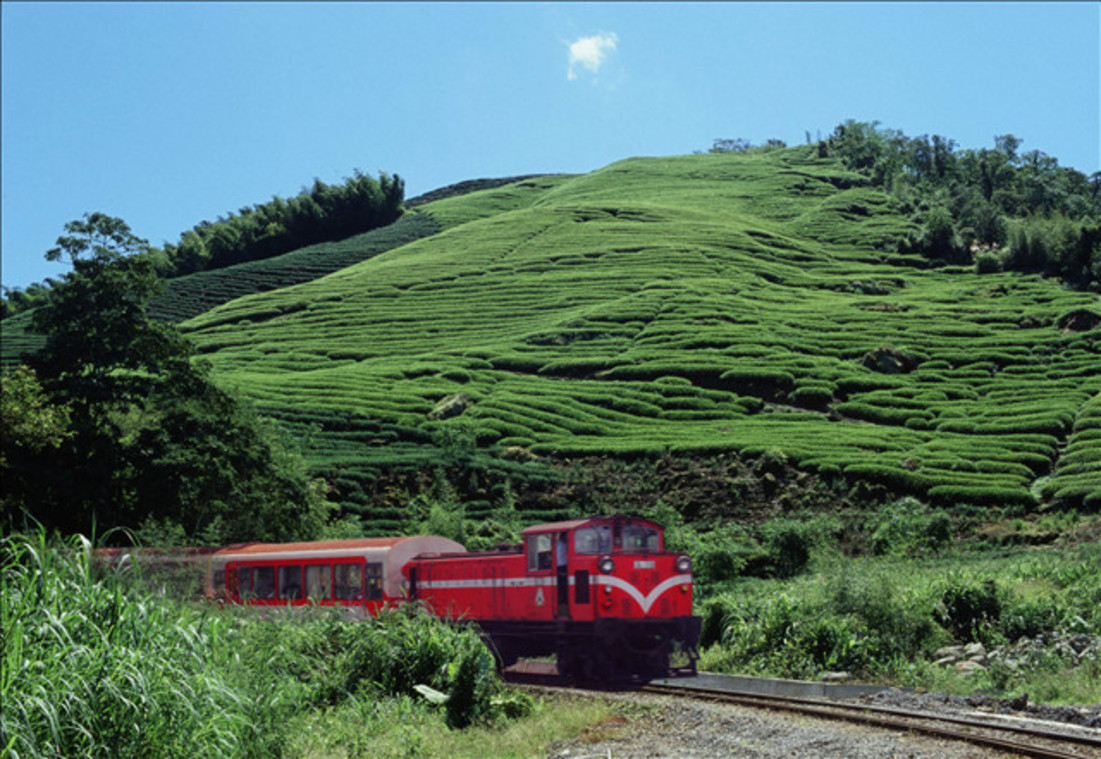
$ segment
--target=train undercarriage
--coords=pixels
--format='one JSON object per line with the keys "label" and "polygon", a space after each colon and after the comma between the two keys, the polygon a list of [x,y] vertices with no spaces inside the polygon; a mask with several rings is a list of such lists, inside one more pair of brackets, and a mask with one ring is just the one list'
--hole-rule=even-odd
{"label": "train undercarriage", "polygon": [[539,622],[483,621],[479,626],[492,645],[502,669],[514,664],[521,658],[556,657],[559,673],[576,682],[615,682],[695,674],[700,626],[699,617],[632,620],[612,618],[589,621],[558,620]]}

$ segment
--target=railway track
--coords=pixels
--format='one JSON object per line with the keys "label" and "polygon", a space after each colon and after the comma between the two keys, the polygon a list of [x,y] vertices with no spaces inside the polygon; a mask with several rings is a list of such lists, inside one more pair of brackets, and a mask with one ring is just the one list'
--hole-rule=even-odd
{"label": "railway track", "polygon": [[962,741],[1016,755],[1044,759],[1101,759],[1101,731],[1068,725],[1059,729],[1035,724],[1014,723],[992,716],[982,718],[962,715],[916,712],[898,708],[791,696],[740,692],[669,683],[644,685],[639,692],[733,704],[846,721],[900,731],[918,733],[956,741]]}
{"label": "railway track", "polygon": [[[731,704],[845,721],[902,732],[909,732],[981,746],[1014,755],[1042,759],[1101,759],[1101,731],[1069,724],[1045,722],[1002,715],[924,712],[852,701],[861,691],[861,686],[824,686],[820,684],[750,678],[734,678],[703,675],[683,681],[669,680],[662,683],[626,685],[619,689],[652,694]],[[570,686],[569,680],[557,674],[553,664],[527,663],[505,674],[509,682],[552,688]]]}

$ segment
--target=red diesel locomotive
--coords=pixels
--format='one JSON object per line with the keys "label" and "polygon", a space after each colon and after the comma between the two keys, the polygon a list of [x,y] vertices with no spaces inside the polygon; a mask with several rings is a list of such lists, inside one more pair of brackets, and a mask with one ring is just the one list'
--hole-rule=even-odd
{"label": "red diesel locomotive", "polygon": [[692,578],[690,557],[663,551],[663,529],[653,521],[614,515],[540,525],[524,530],[521,547],[494,552],[418,556],[404,566],[410,598],[423,600],[441,617],[469,620],[477,624],[492,643],[502,664],[507,667],[520,657],[557,656],[559,670],[578,679],[609,679],[627,675],[661,676],[668,673],[674,653],[682,655],[684,668],[694,673],[701,619],[692,615]]}
{"label": "red diesel locomotive", "polygon": [[694,672],[701,619],[692,615],[693,592],[690,557],[663,551],[663,529],[651,520],[611,515],[535,526],[522,531],[523,544],[489,552],[470,553],[456,541],[434,536],[361,539],[280,544],[250,543],[215,549],[181,549],[174,552],[106,550],[100,558],[118,567],[134,560],[153,570],[187,568],[193,577],[197,570],[207,596],[233,603],[273,607],[316,605],[342,607],[361,617],[409,600],[421,601],[441,617],[476,624],[494,649],[502,666],[509,666],[520,657],[557,656],[560,671],[581,679],[612,679],[631,675],[654,676],[668,675],[674,654],[679,656],[681,669]]}

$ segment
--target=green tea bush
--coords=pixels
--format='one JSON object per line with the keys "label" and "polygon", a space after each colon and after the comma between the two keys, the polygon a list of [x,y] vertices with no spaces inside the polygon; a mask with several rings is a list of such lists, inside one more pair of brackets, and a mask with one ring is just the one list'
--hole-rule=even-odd
{"label": "green tea bush", "polygon": [[826,387],[812,386],[811,387],[799,387],[789,394],[789,402],[795,405],[818,409],[824,409],[833,401],[833,392]]}
{"label": "green tea bush", "polygon": [[1036,504],[1035,498],[1025,488],[1015,488],[961,485],[939,485],[929,489],[929,497],[937,502],[948,504],[968,503],[993,506],[1004,505],[1016,505],[1031,506]]}
{"label": "green tea bush", "polygon": [[870,545],[875,554],[891,554],[903,556],[917,556],[937,552],[951,540],[951,522],[948,514],[941,510],[931,511],[919,501],[911,497],[906,497],[896,501],[877,512],[869,521],[868,528],[871,532]]}

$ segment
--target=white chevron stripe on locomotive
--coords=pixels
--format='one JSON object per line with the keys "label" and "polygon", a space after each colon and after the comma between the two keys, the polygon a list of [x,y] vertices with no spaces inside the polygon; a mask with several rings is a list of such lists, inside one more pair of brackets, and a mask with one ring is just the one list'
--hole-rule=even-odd
{"label": "white chevron stripe on locomotive", "polygon": [[597,575],[591,579],[594,584],[615,587],[627,593],[638,603],[644,613],[648,613],[653,604],[668,590],[677,585],[691,583],[692,577],[689,573],[670,577],[651,590],[649,594],[645,596],[632,584],[618,577],[611,575]]}

